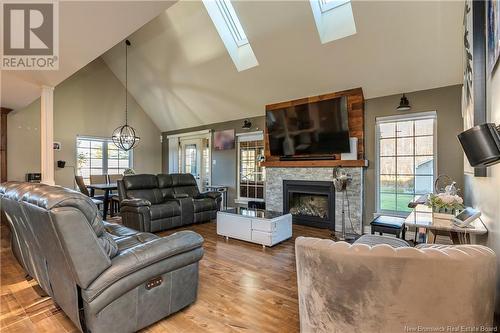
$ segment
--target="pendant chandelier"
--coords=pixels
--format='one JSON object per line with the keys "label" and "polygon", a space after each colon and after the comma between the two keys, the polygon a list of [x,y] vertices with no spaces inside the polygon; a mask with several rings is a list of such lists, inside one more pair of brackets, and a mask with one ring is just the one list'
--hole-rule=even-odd
{"label": "pendant chandelier", "polygon": [[129,40],[125,40],[125,65],[126,69],[125,74],[125,125],[119,127],[114,130],[112,136],[113,143],[120,149],[126,151],[133,149],[139,143],[140,137],[137,136],[134,128],[128,125],[128,61],[128,48],[131,44]]}

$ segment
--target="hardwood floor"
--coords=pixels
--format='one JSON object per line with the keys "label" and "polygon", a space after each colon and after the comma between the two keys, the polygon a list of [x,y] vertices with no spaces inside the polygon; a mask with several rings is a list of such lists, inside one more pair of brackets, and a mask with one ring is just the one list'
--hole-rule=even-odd
{"label": "hardwood floor", "polygon": [[[200,233],[205,239],[204,248],[206,253],[200,263],[200,277],[198,298],[195,304],[143,330],[143,332],[270,332],[299,332],[299,321],[294,248],[294,239],[298,236],[329,238],[329,231],[295,225],[293,227],[293,238],[271,248],[263,248],[259,245],[231,239],[227,241],[222,237],[216,235],[216,224],[213,222],[184,228]],[[2,225],[1,230],[0,277],[0,329],[2,333],[21,332],[75,332],[79,331],[49,297],[45,296],[34,280],[27,281],[23,271],[16,261],[10,250],[10,234],[7,226]],[[177,229],[158,234],[165,236],[184,229]]]}

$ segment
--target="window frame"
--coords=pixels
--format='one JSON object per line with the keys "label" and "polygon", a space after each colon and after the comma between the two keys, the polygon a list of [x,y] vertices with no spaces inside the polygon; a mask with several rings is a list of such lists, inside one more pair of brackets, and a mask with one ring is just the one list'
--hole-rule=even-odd
{"label": "window frame", "polygon": [[[401,216],[405,217],[410,213],[396,210],[382,210],[380,206],[380,156],[380,134],[379,125],[385,123],[394,123],[406,121],[413,121],[418,120],[433,119],[433,162],[433,175],[432,182],[434,183],[437,177],[438,166],[437,153],[438,149],[437,132],[437,111],[427,111],[425,112],[421,112],[389,116],[376,117],[375,122],[375,210],[377,215],[384,214],[384,215]],[[395,149],[395,155],[397,160],[397,142],[396,140]],[[415,148],[412,154],[414,158],[419,155],[415,155]],[[412,138],[418,137],[413,132]],[[412,167],[415,169],[415,165]]]}
{"label": "window frame", "polygon": [[235,199],[235,203],[245,204],[250,201],[265,202],[265,185],[266,181],[265,176],[265,167],[262,167],[263,173],[262,171],[263,177],[263,199],[258,198],[240,197],[241,167],[241,150],[240,143],[246,141],[253,141],[260,140],[264,141],[264,135],[262,131],[256,131],[254,132],[236,134],[237,138],[237,166],[236,164],[237,170],[237,198]]}
{"label": "window frame", "polygon": [[249,43],[248,39],[243,28],[241,23],[232,4],[230,0],[213,0],[217,5],[222,16],[226,24],[227,29],[229,30],[233,38],[235,43],[240,47]]}
{"label": "window frame", "polygon": [[318,0],[320,9],[322,13],[332,10],[345,4],[351,1],[352,0],[330,0],[332,1],[324,0]]}
{"label": "window frame", "polygon": [[[81,175],[80,169],[78,166],[78,140],[97,141],[103,143],[102,154],[103,155],[102,160],[102,169],[103,175],[109,174],[108,161],[108,146],[114,144],[111,138],[105,137],[94,136],[84,135],[77,135],[75,142],[75,172],[77,175]],[[129,164],[128,168],[133,168],[134,153],[132,149],[128,151],[129,155]],[[115,146],[118,151],[124,151],[117,147]],[[84,181],[88,179],[89,178],[84,178]],[[116,169],[115,167],[111,169]]]}

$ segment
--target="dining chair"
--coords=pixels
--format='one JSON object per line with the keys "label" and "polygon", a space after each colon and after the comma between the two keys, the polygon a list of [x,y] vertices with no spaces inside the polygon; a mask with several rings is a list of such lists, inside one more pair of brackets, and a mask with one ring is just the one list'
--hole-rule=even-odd
{"label": "dining chair", "polygon": [[[89,193],[88,189],[85,184],[82,176],[75,176],[75,181],[81,193],[89,197],[90,197],[90,193]],[[102,198],[92,197],[91,196],[92,201],[97,205],[98,209],[101,209],[101,207],[103,204]]]}
{"label": "dining chair", "polygon": [[[107,175],[90,175],[90,183],[93,184],[104,184],[108,183],[108,179]],[[104,191],[99,190],[95,190],[94,194],[101,196],[105,195],[104,194]]]}
{"label": "dining chair", "polygon": [[119,180],[122,180],[123,179],[123,175],[121,174],[109,174],[108,177],[109,183],[115,183]]}
{"label": "dining chair", "polygon": [[[111,216],[115,216],[119,212],[120,206],[120,201],[117,193],[111,193]],[[108,177],[108,182],[111,183],[117,183],[118,180],[122,180],[124,175],[120,174],[109,174]]]}

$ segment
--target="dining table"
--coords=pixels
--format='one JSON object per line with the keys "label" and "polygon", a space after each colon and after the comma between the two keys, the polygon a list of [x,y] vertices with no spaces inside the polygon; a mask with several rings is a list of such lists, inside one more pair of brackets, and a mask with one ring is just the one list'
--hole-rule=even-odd
{"label": "dining table", "polygon": [[454,224],[452,220],[433,213],[432,208],[422,204],[416,204],[412,211],[405,220],[404,225],[412,229],[424,228],[426,231],[426,243],[435,243],[437,235],[448,235],[453,243],[454,244],[471,244],[471,235],[483,235],[489,233],[486,227],[479,218],[475,220],[466,227],[460,227]]}
{"label": "dining table", "polygon": [[117,183],[103,183],[101,184],[98,183],[94,184],[86,185],[89,190],[91,198],[92,196],[93,198],[95,194],[95,190],[100,190],[104,192],[103,205],[103,220],[106,220],[107,215],[109,207],[109,203],[110,195],[111,191],[116,190],[117,190]]}

